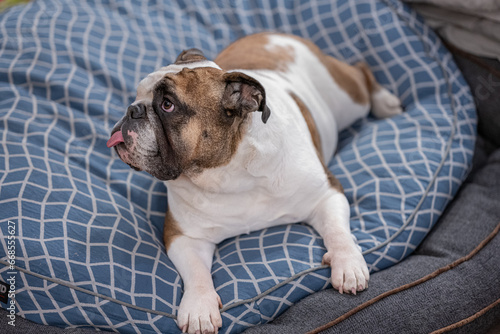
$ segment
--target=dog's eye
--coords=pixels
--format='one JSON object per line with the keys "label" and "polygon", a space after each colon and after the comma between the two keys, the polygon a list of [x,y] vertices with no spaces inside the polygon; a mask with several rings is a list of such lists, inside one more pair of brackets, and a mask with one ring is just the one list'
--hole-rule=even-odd
{"label": "dog's eye", "polygon": [[163,111],[166,112],[172,112],[174,109],[174,104],[170,101],[167,99],[165,99],[162,104],[161,106]]}

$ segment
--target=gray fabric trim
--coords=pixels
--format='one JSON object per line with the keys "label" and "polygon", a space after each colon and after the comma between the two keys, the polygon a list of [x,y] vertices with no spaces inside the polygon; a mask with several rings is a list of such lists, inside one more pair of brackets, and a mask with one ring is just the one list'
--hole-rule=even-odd
{"label": "gray fabric trim", "polygon": [[252,298],[239,301],[226,306],[221,309],[221,313],[238,306],[245,304],[254,302],[268,295],[283,286],[295,280],[296,279],[306,275],[306,274],[322,269],[330,268],[328,265],[320,265],[322,266],[313,267],[298,273],[279,283],[271,288],[256,296]]}
{"label": "gray fabric trim", "polygon": [[[427,289],[424,287],[429,286],[429,282],[443,280],[442,276],[444,276],[450,272],[460,270],[468,263],[481,256],[485,256],[483,250],[494,241],[500,230],[500,222],[491,233],[475,248],[468,254],[436,270],[429,274],[414,281],[385,292],[369,300],[337,318],[321,326],[317,327],[312,330],[307,332],[307,334],[316,334],[330,329],[353,316],[380,302],[388,302],[385,300],[398,294],[409,294],[414,293],[406,290],[415,289]],[[500,303],[500,298],[477,312],[473,315],[445,327],[440,328],[437,332],[445,332],[451,329],[459,327],[478,318],[489,310],[493,308]],[[430,286],[436,286],[433,282]],[[488,253],[485,257],[489,257]]]}
{"label": "gray fabric trim", "polygon": [[[456,131],[457,119],[457,112],[454,97],[453,99],[452,87],[445,67],[439,58],[433,57],[427,48],[426,52],[428,56],[436,61],[441,69],[445,80],[448,86],[448,93],[454,117],[453,116],[452,130],[449,137],[445,153],[430,182],[415,209],[400,229],[384,242],[362,253],[366,255],[387,245],[395,239],[400,234],[401,234],[414,218],[423,203],[427,197],[431,188],[448,157]],[[174,319],[178,318],[175,315],[168,313],[140,307],[96,292],[79,287],[74,283],[38,274],[16,266],[16,269],[24,273],[88,294],[93,296],[111,301],[121,305],[141,311],[165,316]],[[326,265],[316,266],[298,273],[281,282],[273,287],[254,297],[249,299],[243,300],[227,305],[220,312],[224,312],[235,307],[258,300],[268,295],[276,290],[300,277],[307,275],[309,273],[330,267]],[[411,25],[408,19],[403,15],[387,0],[382,0],[400,19],[408,24],[410,28],[420,39],[425,47],[424,39],[421,33]],[[9,266],[7,262],[0,260],[0,263]]]}

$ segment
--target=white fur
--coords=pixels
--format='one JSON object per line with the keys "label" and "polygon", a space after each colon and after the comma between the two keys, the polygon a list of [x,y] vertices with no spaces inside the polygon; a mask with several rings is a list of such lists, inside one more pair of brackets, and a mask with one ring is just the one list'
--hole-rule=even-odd
{"label": "white fur", "polygon": [[402,113],[402,109],[401,107],[400,100],[386,89],[381,87],[378,91],[373,94],[371,100],[372,108],[372,112],[376,118],[382,118],[394,116]]}

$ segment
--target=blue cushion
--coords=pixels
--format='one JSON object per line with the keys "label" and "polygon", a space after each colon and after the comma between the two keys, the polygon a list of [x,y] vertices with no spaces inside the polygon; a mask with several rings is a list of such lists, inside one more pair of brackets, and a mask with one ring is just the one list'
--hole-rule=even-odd
{"label": "blue cushion", "polygon": [[[386,268],[407,257],[427,234],[457,190],[469,171],[475,138],[476,115],[471,94],[451,56],[431,30],[408,8],[399,2],[378,0],[297,2],[285,1],[206,1],[198,0],[168,1],[36,1],[0,14],[0,183],[1,228],[3,235],[16,234],[15,267],[8,267],[7,238],[0,239],[0,277],[5,282],[14,270],[18,315],[40,323],[61,326],[77,326],[133,332],[179,332],[173,319],[182,296],[182,283],[162,244],[163,219],[167,204],[165,185],[147,174],[130,170],[106,144],[111,128],[134,99],[137,82],[157,68],[171,62],[185,48],[198,47],[211,59],[230,42],[243,35],[266,30],[294,33],[311,39],[325,52],[351,63],[363,60],[369,64],[379,82],[400,97],[407,111],[402,115],[386,120],[363,119],[341,134],[338,153],[328,166],[342,183],[351,204],[351,226],[372,272]],[[212,272],[216,288],[224,303],[222,332],[235,333],[254,325],[269,321],[306,295],[328,287],[329,270],[320,264],[325,249],[317,233],[307,225],[297,224],[270,228],[223,241],[216,250]]]}

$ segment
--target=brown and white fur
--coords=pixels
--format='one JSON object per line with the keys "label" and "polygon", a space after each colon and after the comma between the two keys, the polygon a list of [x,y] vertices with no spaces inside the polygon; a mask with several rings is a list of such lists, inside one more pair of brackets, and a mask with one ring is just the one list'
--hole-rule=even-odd
{"label": "brown and white fur", "polygon": [[113,130],[108,146],[115,147],[121,159],[135,169],[144,170],[167,183],[169,208],[165,219],[164,240],[167,252],[183,280],[184,292],[177,314],[177,325],[185,332],[216,332],[222,324],[220,312],[221,301],[214,288],[211,275],[212,258],[216,244],[227,238],[276,225],[303,221],[312,225],[321,236],[327,250],[322,260],[331,266],[331,283],[337,291],[355,294],[368,286],[369,274],[365,261],[351,234],[349,225],[350,209],[341,185],[325,166],[336,150],[338,132],[372,111],[376,117],[387,117],[401,113],[399,99],[377,84],[367,65],[350,66],[322,53],[313,43],[297,37],[282,34],[262,33],[238,40],[222,52],[213,62],[207,60],[199,50],[193,49],[183,52],[174,63],[148,75],[139,85],[136,100]]}

